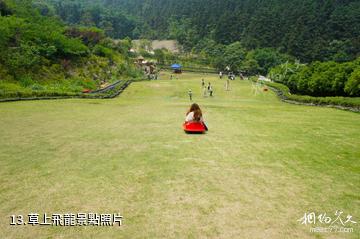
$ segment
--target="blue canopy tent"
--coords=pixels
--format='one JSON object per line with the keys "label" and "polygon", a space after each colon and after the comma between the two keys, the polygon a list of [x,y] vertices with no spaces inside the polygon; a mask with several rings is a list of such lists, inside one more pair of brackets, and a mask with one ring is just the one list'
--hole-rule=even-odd
{"label": "blue canopy tent", "polygon": [[174,73],[181,73],[181,68],[182,68],[180,64],[174,64],[172,65],[171,66],[171,67],[174,71]]}

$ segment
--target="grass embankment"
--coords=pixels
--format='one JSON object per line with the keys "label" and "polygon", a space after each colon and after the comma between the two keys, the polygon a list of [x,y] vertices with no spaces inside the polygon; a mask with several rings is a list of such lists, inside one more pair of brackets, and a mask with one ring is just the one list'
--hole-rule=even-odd
{"label": "grass embankment", "polygon": [[[279,101],[273,92],[252,93],[250,83],[246,81],[231,82],[231,91],[224,91],[224,81],[218,80],[216,75],[183,74],[176,80],[170,81],[168,75],[161,75],[161,81],[134,82],[120,97],[109,101],[72,99],[64,101],[31,101],[0,104],[0,226],[1,238],[303,238],[358,238],[360,227],[354,223],[354,233],[342,233],[316,234],[308,232],[311,225],[302,225],[297,221],[307,212],[326,213],[333,218],[336,209],[352,215],[354,220],[359,221],[360,167],[360,114],[328,108],[292,105]],[[124,227],[72,227],[24,226],[12,227],[8,226],[9,214],[27,214],[31,212],[46,213],[90,212],[101,213],[120,212],[124,217]],[[185,113],[190,104],[187,94],[190,87],[193,91],[195,100],[202,108],[210,130],[206,135],[185,135],[181,127]],[[214,98],[201,98],[201,78],[213,82]]]}
{"label": "grass embankment", "polygon": [[[135,80],[138,79],[139,75],[135,68],[131,66],[129,74],[129,70],[124,74],[120,74],[125,72],[121,70],[122,66],[110,65],[108,59],[95,56],[90,56],[92,57],[82,59],[72,63],[65,73],[61,66],[56,64],[51,67],[42,69],[39,74],[41,75],[40,79],[33,79],[29,77],[20,78],[19,80],[7,79],[0,81],[0,99],[37,98],[50,97],[69,97],[94,98],[95,95],[90,95],[81,93],[86,89],[93,90],[99,89],[102,81],[111,84],[119,80],[123,80],[124,82],[129,79]],[[96,97],[101,98],[112,94],[112,92],[107,92],[110,94],[97,94]]]}
{"label": "grass embankment", "polygon": [[[288,87],[280,83],[272,82],[263,82],[265,84],[274,89],[275,89],[278,96],[284,100],[297,102],[306,104],[310,104],[322,106],[335,106],[341,107],[348,108],[354,111],[360,112],[360,97],[316,97],[304,95],[300,95],[292,94],[291,93]],[[251,80],[255,81],[258,80],[254,78]]]}
{"label": "grass embankment", "polygon": [[106,88],[93,91],[87,93],[77,92],[66,92],[68,91],[63,92],[59,91],[30,91],[25,93],[21,91],[17,91],[12,94],[7,98],[0,98],[0,102],[18,101],[23,100],[31,100],[54,99],[67,99],[72,98],[95,99],[110,99],[115,97],[119,95],[131,84],[132,80],[121,80],[113,83],[106,87]]}

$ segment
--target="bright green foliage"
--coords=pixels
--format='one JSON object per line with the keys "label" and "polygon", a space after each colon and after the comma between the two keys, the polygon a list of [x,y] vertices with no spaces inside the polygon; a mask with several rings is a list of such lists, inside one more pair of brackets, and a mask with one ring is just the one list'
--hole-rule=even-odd
{"label": "bright green foliage", "polygon": [[250,57],[248,58],[247,56],[247,58],[242,64],[242,70],[245,72],[250,75],[255,75],[259,72],[261,68],[256,60]]}
{"label": "bright green foliage", "polygon": [[274,81],[282,83],[288,86],[292,92],[302,94],[317,96],[360,96],[358,88],[359,86],[359,60],[347,63],[325,62],[316,62],[309,65],[308,66],[296,64],[286,64],[275,67],[271,70],[269,75]]}
{"label": "bright green foliage", "polygon": [[85,55],[88,53],[88,48],[84,45],[80,39],[69,38],[58,32],[55,32],[51,34],[49,38],[50,40],[58,50],[59,54],[64,57],[78,56]]}
{"label": "bright green foliage", "polygon": [[360,66],[357,66],[357,67],[353,72],[346,83],[345,88],[345,92],[351,96],[360,96]]}
{"label": "bright green foliage", "polygon": [[244,48],[241,44],[240,42],[235,42],[225,47],[224,52],[221,56],[222,57],[218,57],[216,64],[216,67],[222,69],[226,69],[224,68],[228,66],[230,67],[232,71],[239,71],[243,60],[245,59],[245,55],[246,53]]}
{"label": "bright green foliage", "polygon": [[[57,95],[80,92],[84,89],[95,89],[99,87],[101,82],[111,82],[120,78],[139,78],[139,73],[130,62],[132,62],[128,57],[131,46],[129,39],[121,41],[115,41],[105,38],[103,31],[94,27],[66,27],[57,18],[52,16],[51,11],[47,11],[43,3],[35,2],[36,7],[34,9],[32,1],[0,1],[0,8],[1,12],[0,21],[0,97],[12,97],[20,94],[24,96],[53,94]],[[42,7],[40,13],[37,7],[39,3]]]}
{"label": "bright green foliage", "polygon": [[86,44],[88,46],[93,46],[99,43],[101,43],[99,42],[105,38],[105,36],[103,30],[93,27],[72,27],[67,29],[66,30],[66,36],[68,36],[74,38],[80,38],[84,44]]}
{"label": "bright green foliage", "polygon": [[103,57],[107,57],[111,59],[113,58],[113,51],[110,49],[106,47],[101,45],[98,45],[94,47],[93,52],[96,55]]}
{"label": "bright green foliage", "polygon": [[155,51],[154,49],[154,56],[158,63],[161,64],[165,64],[165,55],[164,51],[160,49],[156,49]]}
{"label": "bright green foliage", "polygon": [[[302,103],[320,105],[326,105],[337,106],[350,107],[355,111],[359,112],[360,110],[360,97],[338,97],[340,96],[332,97],[317,97],[305,95],[301,95],[291,94],[290,89],[286,86],[282,84],[278,83],[270,82],[266,82],[265,84],[281,92],[281,96],[283,99]],[[258,80],[257,79],[256,77],[252,77],[253,82],[254,81]]]}
{"label": "bright green foliage", "polygon": [[258,48],[247,53],[246,59],[244,64],[250,66],[250,70],[251,68],[255,73],[259,73],[265,75],[267,74],[270,69],[271,68],[286,62],[293,59],[285,54],[282,54],[275,50],[270,48]]}

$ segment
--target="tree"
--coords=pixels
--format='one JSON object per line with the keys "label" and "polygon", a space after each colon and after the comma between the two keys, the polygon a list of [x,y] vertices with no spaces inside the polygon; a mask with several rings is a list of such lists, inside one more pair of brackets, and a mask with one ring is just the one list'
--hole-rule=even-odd
{"label": "tree", "polygon": [[294,93],[316,96],[359,96],[359,75],[360,59],[356,60],[356,61],[344,63],[338,63],[333,61],[327,62],[315,62],[309,65],[293,64],[285,64],[272,68],[269,75],[272,79],[288,86],[290,90]]}
{"label": "tree", "polygon": [[242,66],[241,70],[245,72],[249,75],[254,75],[258,74],[261,70],[261,68],[256,60],[252,58],[248,58],[242,63]]}
{"label": "tree", "polygon": [[34,7],[39,10],[40,14],[44,16],[50,16],[54,15],[55,12],[52,6],[44,2],[40,1],[34,1],[33,4]]}
{"label": "tree", "polygon": [[231,71],[240,71],[241,69],[242,62],[245,58],[245,50],[241,43],[239,42],[235,42],[225,47],[224,53],[223,53],[221,57],[217,59],[217,66],[218,68],[223,70],[228,66],[230,67]]}
{"label": "tree", "polygon": [[248,52],[246,56],[246,66],[247,68],[251,67],[251,71],[257,73],[264,75],[268,73],[271,68],[284,63],[288,61],[292,61],[293,60],[290,56],[283,54],[276,50],[271,48],[259,48]]}
{"label": "tree", "polygon": [[159,49],[155,49],[154,52],[154,56],[158,63],[161,64],[165,64],[165,52],[164,54],[163,50]]}
{"label": "tree", "polygon": [[85,26],[95,26],[95,22],[93,21],[92,16],[90,12],[86,12],[82,14],[80,23]]}
{"label": "tree", "polygon": [[345,92],[351,96],[360,96],[360,67],[358,66],[353,72],[349,78],[349,79],[346,83],[345,88]]}
{"label": "tree", "polygon": [[111,36],[113,34],[114,30],[114,28],[111,22],[106,20],[100,22],[100,26],[104,31],[107,36]]}
{"label": "tree", "polygon": [[0,16],[5,16],[12,15],[13,12],[12,11],[7,5],[5,1],[4,0],[0,0]]}

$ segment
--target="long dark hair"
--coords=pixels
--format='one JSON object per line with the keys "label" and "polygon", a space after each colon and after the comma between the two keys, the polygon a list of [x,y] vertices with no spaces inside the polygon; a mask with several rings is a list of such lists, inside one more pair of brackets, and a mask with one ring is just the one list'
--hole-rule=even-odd
{"label": "long dark hair", "polygon": [[188,112],[187,111],[187,115],[191,112],[195,113],[194,114],[194,120],[196,121],[200,121],[202,117],[202,112],[198,104],[194,103],[193,103],[190,108]]}

